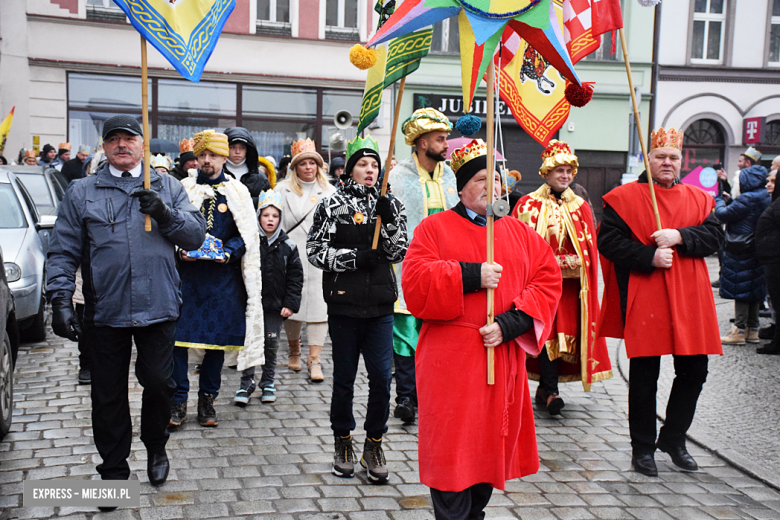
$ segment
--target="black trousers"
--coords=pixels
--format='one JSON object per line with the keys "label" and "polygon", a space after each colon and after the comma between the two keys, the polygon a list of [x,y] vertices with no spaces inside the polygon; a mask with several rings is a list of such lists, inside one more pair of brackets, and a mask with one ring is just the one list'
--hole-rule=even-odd
{"label": "black trousers", "polygon": [[[79,356],[79,369],[91,369],[90,358],[90,352],[86,337],[83,333],[79,338],[78,344]],[[83,331],[84,325],[83,319],[84,313],[84,304],[77,304],[75,306],[76,315],[79,323]]]}
{"label": "black trousers", "polygon": [[484,519],[485,515],[484,509],[488,503],[491,497],[493,489],[491,485],[486,483],[479,483],[459,492],[440,491],[431,487],[431,495],[433,503],[435,518],[437,520],[480,520]]}
{"label": "black trousers", "polygon": [[[764,270],[766,283],[772,306],[774,308],[776,320],[780,321],[780,265],[776,264],[769,265],[765,265]],[[780,347],[780,327],[776,323],[775,328],[775,335],[773,340],[773,344]]]}
{"label": "black trousers", "polygon": [[131,473],[127,460],[131,450],[132,426],[128,398],[128,382],[132,345],[135,341],[137,355],[135,374],[143,389],[141,415],[141,440],[150,453],[164,449],[169,436],[167,426],[170,419],[171,400],[175,387],[172,377],[173,367],[173,352],[176,323],[168,321],[144,327],[132,328],[119,328],[86,326],[84,331],[88,344],[99,346],[91,350],[93,368],[91,392],[94,442],[104,462],[96,467],[103,480],[114,480],[127,479]]}
{"label": "black trousers", "polygon": [[[660,368],[660,356],[630,358],[629,391],[629,425],[632,447],[634,455],[652,454],[655,450],[656,438],[656,404],[657,384]],[[658,437],[668,444],[679,446],[685,446],[685,435],[691,424],[695,413],[697,402],[707,376],[708,357],[704,355],[694,355],[690,356],[674,355],[675,376],[666,410],[666,419]]]}
{"label": "black trousers", "polygon": [[415,362],[415,356],[401,356],[394,352],[393,357],[395,368],[396,390],[396,403],[399,403],[402,399],[407,398],[411,399],[414,404],[417,405],[417,400]]}
{"label": "black trousers", "polygon": [[552,360],[549,359],[546,347],[544,347],[538,357],[540,365],[540,386],[549,394],[558,394],[558,362],[559,358]]}

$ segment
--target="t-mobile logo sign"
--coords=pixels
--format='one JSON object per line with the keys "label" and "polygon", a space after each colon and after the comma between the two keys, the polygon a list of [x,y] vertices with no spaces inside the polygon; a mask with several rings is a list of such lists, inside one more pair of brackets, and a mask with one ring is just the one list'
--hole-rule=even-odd
{"label": "t-mobile logo sign", "polygon": [[748,118],[744,120],[744,133],[743,140],[744,144],[758,144],[762,142],[762,136],[764,128],[764,118],[760,117],[756,117],[752,118]]}

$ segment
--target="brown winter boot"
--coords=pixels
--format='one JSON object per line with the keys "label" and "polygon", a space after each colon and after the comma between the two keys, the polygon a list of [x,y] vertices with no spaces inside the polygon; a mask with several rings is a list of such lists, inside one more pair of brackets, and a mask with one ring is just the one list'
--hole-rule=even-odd
{"label": "brown winter boot", "polygon": [[309,348],[310,352],[307,358],[307,365],[311,381],[314,382],[320,382],[324,381],[324,376],[321,367],[320,357],[322,346],[310,345]]}
{"label": "brown winter boot", "polygon": [[296,340],[288,340],[289,345],[289,349],[288,364],[289,369],[297,372],[302,369],[301,360],[301,343],[300,339]]}
{"label": "brown winter boot", "polygon": [[733,325],[728,335],[721,337],[722,344],[726,344],[741,345],[745,344],[746,339],[746,335],[745,331],[741,331],[737,326]]}
{"label": "brown winter boot", "polygon": [[747,327],[746,330],[746,337],[745,342],[756,344],[760,342],[759,335],[759,331],[757,328],[753,328]]}

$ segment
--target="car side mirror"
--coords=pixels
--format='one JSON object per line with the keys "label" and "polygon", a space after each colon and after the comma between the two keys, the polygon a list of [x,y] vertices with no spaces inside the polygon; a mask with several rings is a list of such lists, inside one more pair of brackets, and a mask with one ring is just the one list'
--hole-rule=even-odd
{"label": "car side mirror", "polygon": [[45,229],[49,230],[53,229],[57,219],[57,217],[53,215],[43,215],[40,219],[36,226],[37,232]]}

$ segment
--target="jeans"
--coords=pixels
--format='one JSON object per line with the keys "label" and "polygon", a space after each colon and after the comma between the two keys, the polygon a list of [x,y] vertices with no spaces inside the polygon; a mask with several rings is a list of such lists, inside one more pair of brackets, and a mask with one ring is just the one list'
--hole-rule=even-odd
{"label": "jeans", "polygon": [[[199,376],[199,396],[205,394],[211,394],[216,398],[219,392],[221,385],[221,373],[225,355],[225,351],[219,350],[205,349],[205,354],[201,364]],[[187,401],[189,389],[188,368],[188,348],[184,347],[175,347],[173,353],[174,365],[173,378],[176,384],[176,389],[173,398],[173,402],[178,403],[182,403]]]}
{"label": "jeans", "polygon": [[393,350],[393,314],[372,318],[356,318],[344,316],[329,316],[329,328],[333,346],[333,392],[330,412],[331,428],[337,436],[348,436],[356,426],[353,410],[354,387],[360,355],[362,352],[369,378],[369,392],[364,429],[371,438],[380,438],[387,430],[387,420],[389,416],[390,391],[392,375],[391,369]]}
{"label": "jeans", "polygon": [[400,403],[402,399],[409,398],[415,405],[417,402],[416,382],[415,367],[415,356],[402,356],[394,352],[393,354],[395,368],[396,390],[396,403]]}
{"label": "jeans", "polygon": [[735,300],[735,326],[741,329],[745,329],[747,327],[757,330],[760,326],[759,319],[759,311],[760,303],[758,302],[753,303]]}
{"label": "jeans", "polygon": [[[666,420],[657,438],[672,446],[685,446],[685,435],[691,424],[695,413],[697,402],[707,375],[708,356],[704,355],[674,355],[675,376],[666,409]],[[640,357],[630,359],[629,392],[629,426],[632,447],[634,455],[652,454],[655,450],[656,438],[656,404],[657,382],[660,370],[660,356]]]}
{"label": "jeans", "polygon": [[93,367],[91,388],[93,433],[95,445],[104,462],[96,467],[103,480],[123,480],[129,478],[130,470],[127,460],[131,450],[132,426],[128,398],[128,381],[133,339],[136,346],[137,356],[135,371],[136,377],[143,388],[141,414],[141,440],[151,454],[163,450],[169,437],[167,426],[170,419],[171,401],[175,386],[172,378],[173,366],[172,354],[177,322],[167,321],[143,327],[131,328],[96,327],[90,324],[84,327],[84,337],[88,344],[100,346],[91,350]]}
{"label": "jeans", "polygon": [[[278,311],[268,311],[264,313],[264,330],[265,334],[264,351],[264,355],[265,361],[262,367],[262,374],[259,386],[261,389],[274,384],[275,378],[275,372],[279,342],[279,336],[284,319]],[[240,385],[240,389],[246,390],[250,395],[255,389],[255,384],[254,379],[256,367],[250,367],[242,371],[242,375]]]}
{"label": "jeans", "polygon": [[480,520],[484,519],[485,515],[484,509],[488,503],[491,497],[493,489],[491,485],[486,483],[480,483],[459,492],[447,492],[431,488],[431,496],[436,520]]}

